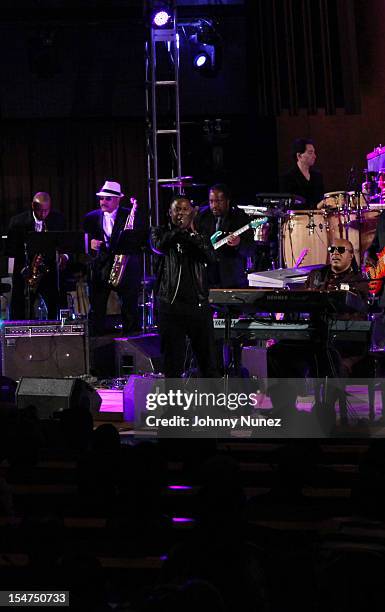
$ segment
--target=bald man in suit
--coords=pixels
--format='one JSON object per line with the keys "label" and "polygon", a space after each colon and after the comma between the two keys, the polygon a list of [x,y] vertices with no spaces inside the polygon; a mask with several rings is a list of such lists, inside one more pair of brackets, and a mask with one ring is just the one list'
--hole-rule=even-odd
{"label": "bald man in suit", "polygon": [[[37,287],[29,292],[29,302],[27,298],[27,289],[26,277],[29,273],[26,267],[27,263],[25,249],[25,243],[30,232],[61,231],[65,229],[65,218],[59,211],[53,210],[50,194],[46,192],[37,192],[33,197],[30,209],[12,217],[9,224],[7,235],[7,245],[6,249],[7,255],[14,258],[13,284],[10,308],[10,313],[13,320],[36,318],[36,304],[41,296],[47,307],[49,319],[57,320],[60,298],[57,286],[57,268],[55,258],[52,253],[43,255],[46,270],[42,275]],[[68,258],[64,253],[60,257],[60,268],[64,267]],[[29,253],[29,264],[33,260],[34,254]]]}

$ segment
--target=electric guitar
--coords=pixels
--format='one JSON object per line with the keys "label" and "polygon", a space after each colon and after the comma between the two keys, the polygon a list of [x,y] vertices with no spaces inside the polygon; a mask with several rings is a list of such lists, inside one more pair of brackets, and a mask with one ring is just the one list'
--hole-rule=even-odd
{"label": "electric guitar", "polygon": [[365,271],[368,279],[370,280],[369,285],[369,293],[374,296],[378,295],[382,289],[385,277],[385,246],[378,255],[377,253],[378,259],[375,266],[365,265]]}
{"label": "electric guitar", "polygon": [[267,216],[262,218],[257,220],[250,221],[251,222],[237,230],[232,232],[228,235],[222,238],[219,237],[224,233],[219,230],[214,233],[210,238],[214,251],[228,243],[229,236],[237,236],[241,234],[249,229],[255,229],[265,224],[268,220]]}

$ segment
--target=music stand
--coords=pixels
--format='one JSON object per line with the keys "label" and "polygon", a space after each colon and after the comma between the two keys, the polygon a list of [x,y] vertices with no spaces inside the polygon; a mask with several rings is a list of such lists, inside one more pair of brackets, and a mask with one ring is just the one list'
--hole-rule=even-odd
{"label": "music stand", "polygon": [[[25,243],[26,263],[28,266],[32,256],[37,254],[41,254],[46,257],[54,257],[56,266],[56,280],[58,293],[60,296],[60,276],[59,274],[60,254],[79,254],[88,252],[88,235],[81,231],[47,231],[45,232],[28,232]],[[30,318],[30,289],[27,284],[27,298],[28,318]]]}
{"label": "music stand", "polygon": [[120,255],[124,255],[139,254],[144,246],[146,246],[147,238],[147,233],[144,229],[128,230],[130,229],[121,231],[118,240],[117,245],[114,249],[115,252]]}

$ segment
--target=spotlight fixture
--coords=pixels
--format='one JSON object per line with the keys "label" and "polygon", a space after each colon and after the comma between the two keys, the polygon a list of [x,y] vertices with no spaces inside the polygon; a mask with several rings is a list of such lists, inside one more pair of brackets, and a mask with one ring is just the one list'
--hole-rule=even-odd
{"label": "spotlight fixture", "polygon": [[172,13],[164,9],[156,11],[153,15],[152,20],[152,24],[154,28],[166,28],[171,26],[172,22]]}
{"label": "spotlight fixture", "polygon": [[195,24],[190,25],[195,28],[195,32],[189,36],[191,46],[193,63],[194,69],[202,75],[207,77],[211,77],[215,76],[220,68],[221,60],[221,40],[211,21],[201,19]]}
{"label": "spotlight fixture", "polygon": [[205,52],[200,52],[195,56],[194,60],[194,64],[195,68],[200,69],[207,65],[210,60],[209,55]]}

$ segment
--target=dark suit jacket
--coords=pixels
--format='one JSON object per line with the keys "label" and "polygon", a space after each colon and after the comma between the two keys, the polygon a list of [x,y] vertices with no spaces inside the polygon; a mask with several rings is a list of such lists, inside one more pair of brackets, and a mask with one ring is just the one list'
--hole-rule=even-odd
{"label": "dark suit jacket", "polygon": [[[28,233],[35,231],[35,224],[32,212],[32,208],[12,217],[9,224],[7,235],[7,241],[6,252],[8,256],[15,258],[14,271],[15,273],[19,272],[25,266],[25,257],[24,246]],[[52,210],[45,220],[47,231],[63,231],[65,228],[65,220],[63,215],[59,211]]]}
{"label": "dark suit jacket", "polygon": [[[248,285],[247,278],[245,273],[246,265],[246,258],[255,254],[255,246],[252,230],[248,230],[240,235],[240,243],[238,247],[230,247],[226,245],[222,246],[215,252],[216,256],[216,263],[209,265],[209,287],[232,288],[243,287]],[[223,224],[221,228],[225,235],[241,228],[250,222],[250,218],[241,210],[237,208],[230,208],[228,213],[223,219]],[[206,236],[210,237],[216,232],[216,219],[208,207],[197,216],[196,225],[198,231]]]}
{"label": "dark suit jacket", "polygon": [[[99,253],[93,252],[93,257],[91,266],[92,274],[92,281],[98,283],[104,283],[108,280],[111,268],[116,254],[129,254],[129,260],[122,283],[129,282],[129,277],[137,277],[140,272],[139,251],[145,240],[144,233],[135,229],[136,223],[136,217],[134,224],[134,231],[123,231],[126,220],[130,212],[129,208],[119,207],[109,242],[109,247],[101,249]],[[103,218],[104,214],[101,209],[97,209],[90,212],[85,216],[83,226],[84,231],[88,234],[89,242],[93,239],[105,241],[106,239],[103,228]]]}

